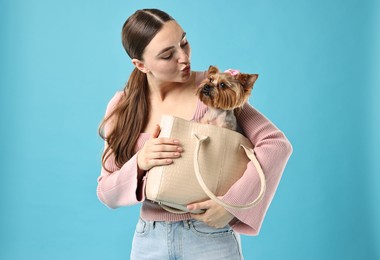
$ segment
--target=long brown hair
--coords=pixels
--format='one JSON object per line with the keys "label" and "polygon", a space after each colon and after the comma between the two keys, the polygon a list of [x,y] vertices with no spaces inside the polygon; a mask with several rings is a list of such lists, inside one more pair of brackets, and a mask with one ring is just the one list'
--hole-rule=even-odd
{"label": "long brown hair", "polygon": [[[99,129],[99,135],[107,142],[108,146],[102,156],[102,162],[103,168],[110,172],[106,167],[106,162],[112,153],[114,153],[116,166],[120,168],[126,162],[135,154],[135,146],[139,136],[146,126],[149,111],[148,94],[149,89],[146,74],[135,68],[134,68],[124,89],[122,96],[114,109],[101,123]],[[127,19],[122,28],[122,43],[124,48],[131,59],[135,58],[143,61],[143,54],[146,47],[162,27],[164,23],[174,19],[166,13],[157,9],[143,9],[137,11]],[[107,123],[111,123],[111,128],[104,134],[104,128]]]}

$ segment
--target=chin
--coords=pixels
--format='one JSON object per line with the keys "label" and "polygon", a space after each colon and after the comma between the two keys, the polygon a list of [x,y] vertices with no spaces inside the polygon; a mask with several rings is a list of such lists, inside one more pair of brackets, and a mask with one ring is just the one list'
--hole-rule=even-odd
{"label": "chin", "polygon": [[184,82],[188,82],[186,81],[190,80],[192,73],[191,71],[182,72],[181,70],[181,77],[183,81]]}

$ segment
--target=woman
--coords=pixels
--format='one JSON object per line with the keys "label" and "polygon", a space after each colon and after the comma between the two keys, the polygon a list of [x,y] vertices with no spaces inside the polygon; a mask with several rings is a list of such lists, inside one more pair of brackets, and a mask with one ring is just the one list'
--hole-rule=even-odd
{"label": "woman", "polygon": [[[106,140],[102,163],[103,167],[98,182],[97,195],[102,202],[112,208],[136,204],[142,202],[141,215],[137,225],[132,247],[131,259],[174,259],[178,257],[185,259],[242,259],[240,241],[238,233],[257,235],[268,207],[272,199],[292,149],[286,137],[267,119],[252,107],[246,103],[237,119],[245,134],[255,146],[255,152],[266,175],[267,189],[263,201],[257,206],[248,210],[236,210],[226,209],[210,200],[188,205],[189,210],[206,209],[203,214],[172,214],[163,210],[160,206],[144,199],[145,173],[154,166],[168,165],[182,155],[181,139],[157,138],[160,130],[158,124],[163,114],[169,114],[189,120],[199,121],[208,108],[194,95],[196,87],[205,76],[205,72],[192,72],[190,65],[190,46],[186,38],[186,34],[177,22],[167,14],[157,9],[146,9],[137,11],[127,19],[122,30],[122,42],[135,67],[123,92],[117,92],[108,105],[105,118],[100,127],[101,136]],[[223,198],[226,202],[243,204],[256,198],[259,182],[255,167],[249,163],[243,177],[235,183]]]}

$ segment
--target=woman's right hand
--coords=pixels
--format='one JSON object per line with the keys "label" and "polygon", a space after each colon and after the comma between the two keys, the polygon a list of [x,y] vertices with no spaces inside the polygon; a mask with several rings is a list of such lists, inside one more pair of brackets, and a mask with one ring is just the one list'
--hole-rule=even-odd
{"label": "woman's right hand", "polygon": [[150,139],[146,141],[142,149],[138,152],[137,159],[138,166],[140,170],[148,171],[150,169],[155,166],[166,165],[171,164],[175,158],[179,158],[183,150],[179,143],[179,139],[167,138],[158,138],[160,131],[159,125],[156,125],[153,133]]}

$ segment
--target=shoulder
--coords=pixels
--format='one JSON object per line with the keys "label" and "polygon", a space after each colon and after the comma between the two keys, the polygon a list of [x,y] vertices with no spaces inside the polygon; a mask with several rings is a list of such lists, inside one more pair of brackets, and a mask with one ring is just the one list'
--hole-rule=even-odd
{"label": "shoulder", "polygon": [[[199,122],[200,120],[206,112],[208,108],[198,97],[197,99],[197,103],[195,112],[192,119],[194,121]],[[197,87],[201,82],[203,80],[207,77],[207,71],[194,71],[195,75],[195,87]]]}
{"label": "shoulder", "polygon": [[121,99],[124,94],[124,92],[122,91],[117,91],[108,103],[106,111],[106,115],[109,115],[114,109]]}
{"label": "shoulder", "polygon": [[207,71],[194,71],[195,75],[195,85],[198,86],[201,82],[201,81],[207,77]]}
{"label": "shoulder", "polygon": [[246,122],[250,122],[250,124],[255,124],[257,128],[258,125],[265,124],[268,122],[270,122],[270,120],[255,108],[250,104],[248,102],[244,104],[242,108],[238,113],[237,115],[237,119],[239,123],[243,124]]}
{"label": "shoulder", "polygon": [[103,121],[104,124],[102,129],[104,136],[107,136],[114,123],[112,118],[110,118],[110,116],[123,96],[124,94],[124,92],[123,91],[119,91],[114,94],[114,95],[110,100],[108,103]]}

